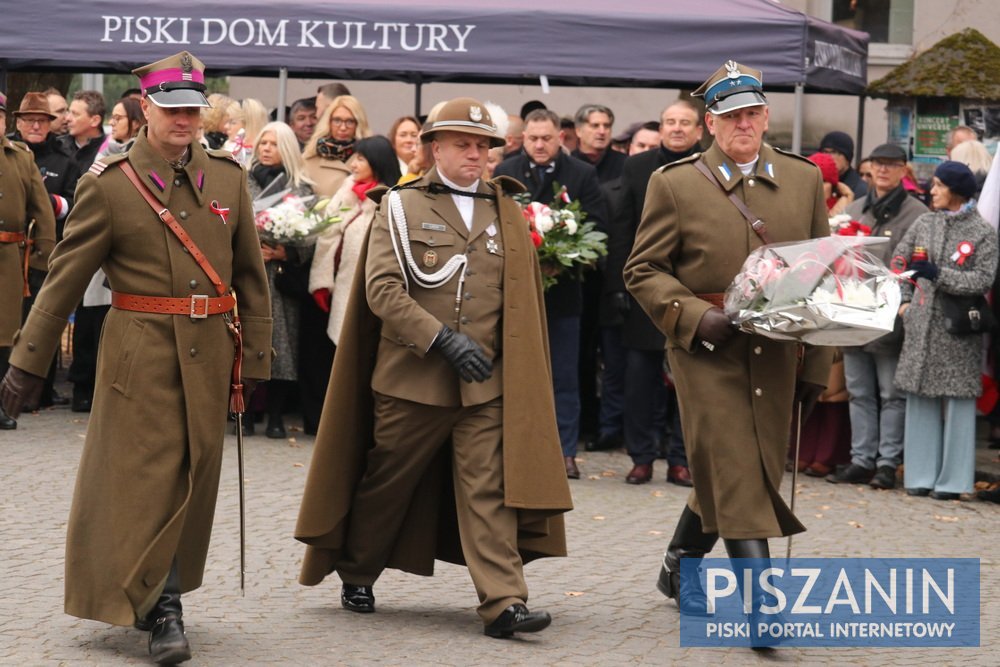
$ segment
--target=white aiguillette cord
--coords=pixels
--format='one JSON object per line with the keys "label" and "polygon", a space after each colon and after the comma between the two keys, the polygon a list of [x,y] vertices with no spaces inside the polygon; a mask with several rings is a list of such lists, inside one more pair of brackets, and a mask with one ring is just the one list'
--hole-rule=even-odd
{"label": "white aiguillette cord", "polygon": [[[456,273],[460,273],[456,295],[456,310],[461,300],[461,296],[468,260],[465,254],[454,254],[437,272],[430,274],[420,270],[413,258],[409,240],[409,234],[401,198],[398,191],[390,191],[389,196],[389,205],[387,217],[389,232],[395,254],[402,273],[407,291],[409,291],[409,280],[407,276],[407,266],[415,282],[424,288],[436,288],[449,281]],[[399,237],[398,243],[394,231],[394,227]],[[402,256],[399,250],[402,246]]]}

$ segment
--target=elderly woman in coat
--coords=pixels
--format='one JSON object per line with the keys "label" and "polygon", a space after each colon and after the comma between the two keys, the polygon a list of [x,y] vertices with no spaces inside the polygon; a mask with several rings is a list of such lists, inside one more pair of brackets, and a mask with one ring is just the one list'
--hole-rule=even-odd
{"label": "elderly woman in coat", "polygon": [[[931,191],[934,211],[923,215],[911,226],[897,248],[897,255],[908,262],[917,286],[904,283],[901,313],[906,334],[895,380],[896,386],[907,394],[904,444],[905,486],[909,495],[927,495],[940,500],[952,500],[974,489],[975,400],[980,392],[983,343],[981,335],[957,335],[947,332],[941,303],[952,296],[981,295],[991,287],[997,264],[997,232],[977,213],[973,196],[976,190],[976,178],[966,165],[949,160],[936,168]],[[912,258],[916,248],[922,248],[928,258]]]}
{"label": "elderly woman in coat", "polygon": [[[287,246],[271,240],[263,240],[260,246],[267,273],[270,290],[273,323],[272,346],[276,355],[272,364],[271,380],[266,389],[266,410],[268,418],[265,436],[279,439],[287,436],[282,416],[287,397],[298,378],[300,311],[301,303],[294,293],[282,292],[282,286],[295,283],[294,276],[307,274],[314,249],[311,245]],[[249,165],[248,187],[257,213],[262,201],[286,191],[303,198],[313,195],[311,182],[306,176],[296,137],[290,127],[281,121],[266,124],[254,137],[254,143]],[[244,435],[252,435],[254,431],[253,419],[243,421]]]}

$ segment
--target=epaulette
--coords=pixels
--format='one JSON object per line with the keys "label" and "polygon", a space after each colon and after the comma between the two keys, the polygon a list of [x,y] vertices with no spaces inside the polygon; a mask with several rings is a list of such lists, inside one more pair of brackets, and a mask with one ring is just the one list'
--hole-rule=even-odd
{"label": "epaulette", "polygon": [[661,173],[671,168],[684,164],[692,163],[700,159],[702,154],[699,151],[691,155],[666,164],[658,168],[655,172]]}
{"label": "epaulette", "polygon": [[99,176],[110,166],[127,158],[127,154],[123,153],[124,154],[108,155],[94,161],[88,170],[88,173]]}
{"label": "epaulette", "polygon": [[778,148],[774,146],[766,145],[770,148],[776,152],[784,156],[796,158],[797,159],[809,163],[810,165],[814,164],[806,157],[796,153]]}
{"label": "epaulette", "polygon": [[500,175],[492,179],[492,182],[500,186],[504,193],[505,194],[519,194],[527,191],[526,186],[516,179],[512,177],[504,175]]}
{"label": "epaulette", "polygon": [[376,204],[380,204],[385,194],[389,192],[391,188],[385,185],[378,185],[369,190],[365,196]]}
{"label": "epaulette", "polygon": [[230,151],[223,149],[209,149],[205,151],[210,157],[227,160],[239,167],[242,168],[241,164]]}
{"label": "epaulette", "polygon": [[29,146],[24,142],[15,140],[11,140],[10,143],[14,148],[22,150],[30,154],[33,154]]}

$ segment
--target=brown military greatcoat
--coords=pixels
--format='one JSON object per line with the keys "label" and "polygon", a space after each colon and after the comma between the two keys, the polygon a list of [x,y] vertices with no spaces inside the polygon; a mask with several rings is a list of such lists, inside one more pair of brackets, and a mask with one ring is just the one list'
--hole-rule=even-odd
{"label": "brown military greatcoat", "polygon": [[[30,222],[35,222],[32,234],[34,245],[30,263],[35,269],[46,270],[49,255],[55,243],[55,222],[51,204],[40,174],[30,151],[21,144],[14,143],[0,134],[0,232],[26,233]],[[12,345],[12,338],[21,323],[24,282],[23,268],[24,248],[22,243],[0,242],[0,348]]]}
{"label": "brown military greatcoat", "polygon": [[[752,539],[791,534],[804,529],[778,494],[788,441],[796,375],[797,344],[740,333],[711,352],[700,345],[695,337],[700,318],[712,304],[696,295],[724,292],[751,251],[763,243],[721,189],[694,167],[693,160],[702,159],[729,193],[735,193],[753,213],[763,218],[775,243],[830,235],[819,169],[805,159],[763,145],[753,178],[744,176],[734,162],[714,144],[707,152],[665,166],[651,176],[636,241],[624,271],[627,287],[667,338],[668,357],[678,391],[685,445],[695,486],[688,503],[701,515],[705,531],[718,531],[723,538]],[[831,354],[824,348],[807,348],[801,378],[824,387],[827,381]]]}
{"label": "brown military greatcoat", "polygon": [[[148,611],[159,594],[175,553],[183,592],[200,586],[215,509],[227,412],[234,344],[221,315],[194,320],[186,316],[133,312],[112,308],[105,322],[100,345],[95,393],[68,526],[66,554],[65,609],[73,615],[127,626]],[[126,156],[111,157],[105,170],[100,162],[80,179],[74,208],[66,224],[65,235],[52,256],[49,275],[23,330],[16,336],[10,364],[43,377],[60,334],[96,268],[104,268],[112,290],[138,295],[177,297],[215,293],[202,270],[127,179],[116,162],[127,159],[161,204],[169,208],[227,285],[236,289],[244,331],[244,377],[265,379],[269,376],[271,327],[269,293],[244,172],[235,162],[192,144],[190,161],[180,175],[152,150],[143,130]],[[226,220],[212,209],[230,209]]]}
{"label": "brown military greatcoat", "polygon": [[[518,547],[524,560],[566,554],[563,513],[572,507],[556,430],[540,271],[524,219],[515,201],[503,195],[503,187],[521,189],[510,179],[482,183],[479,191],[497,195],[499,215],[489,202],[476,200],[471,232],[454,224],[461,219],[449,195],[431,196],[423,190],[402,190],[413,257],[424,272],[443,266],[451,256],[462,253],[475,241],[462,307],[455,312],[456,278],[433,290],[410,285],[412,299],[399,289],[403,279],[389,239],[384,198],[359,262],[313,456],[295,536],[308,545],[300,578],[301,584],[316,585],[332,571],[342,553],[354,491],[363,474],[366,452],[372,442],[373,412],[372,390],[419,403],[444,406],[475,405],[503,395],[503,470],[505,505],[518,509]],[[455,520],[455,502],[450,490],[450,456],[441,455],[420,481],[387,566],[419,574],[432,575],[434,559],[464,563]],[[427,350],[443,323],[470,336],[494,359],[493,380],[474,384],[461,382],[445,360]],[[485,250],[484,235],[491,224],[497,227],[499,241],[493,254]],[[502,299],[502,322],[484,320],[494,308],[483,301]],[[413,184],[421,187],[440,181],[434,169]],[[369,302],[393,316],[385,323],[375,316]]]}

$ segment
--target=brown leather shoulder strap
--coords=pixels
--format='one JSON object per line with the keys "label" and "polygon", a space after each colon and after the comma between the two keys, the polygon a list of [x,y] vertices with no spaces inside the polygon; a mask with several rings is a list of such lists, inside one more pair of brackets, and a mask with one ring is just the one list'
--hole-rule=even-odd
{"label": "brown leather shoulder strap", "polygon": [[156,198],[145,185],[127,160],[118,163],[126,176],[150,206],[159,218],[179,240],[211,281],[219,296],[224,296],[228,291],[221,279],[210,263],[207,258],[167,208],[162,206]]}
{"label": "brown leather shoulder strap", "polygon": [[722,185],[704,162],[700,159],[694,162],[694,166],[708,179],[714,184],[723,192],[739,211],[753,230],[765,244],[770,244],[774,242],[768,233],[766,225],[763,220],[753,214],[748,208],[743,201],[734,194],[726,192]]}

